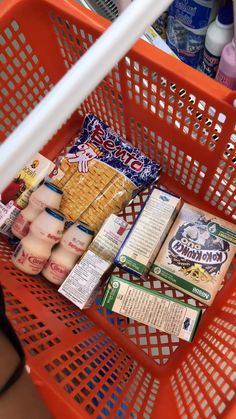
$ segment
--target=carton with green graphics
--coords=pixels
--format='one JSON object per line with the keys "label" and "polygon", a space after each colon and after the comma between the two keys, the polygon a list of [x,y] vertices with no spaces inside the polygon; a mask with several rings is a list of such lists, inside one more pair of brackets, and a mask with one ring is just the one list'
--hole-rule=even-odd
{"label": "carton with green graphics", "polygon": [[192,206],[185,203],[180,212],[151,269],[150,274],[167,283],[207,305],[211,305],[218,290],[223,280],[227,270],[236,251],[236,227],[232,224]]}
{"label": "carton with green graphics", "polygon": [[144,287],[135,283],[130,282],[113,275],[112,274],[105,291],[101,305],[117,313],[164,332],[175,335],[181,339],[188,341],[192,341],[201,317],[201,309]]}
{"label": "carton with green graphics", "polygon": [[145,203],[141,211],[119,251],[115,259],[115,264],[127,271],[137,276],[140,276],[148,272],[179,210],[181,203],[181,199],[160,189],[154,188],[151,193],[147,198]]}

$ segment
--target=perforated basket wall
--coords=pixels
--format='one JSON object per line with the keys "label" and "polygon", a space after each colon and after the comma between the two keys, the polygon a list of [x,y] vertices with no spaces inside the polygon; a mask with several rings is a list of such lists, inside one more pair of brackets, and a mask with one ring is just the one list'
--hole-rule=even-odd
{"label": "perforated basket wall", "polygon": [[[59,295],[56,290],[40,277],[28,277],[14,268],[10,261],[11,247],[3,240],[0,250],[1,280],[5,289],[8,313],[23,343],[35,382],[56,418],[149,418],[164,417],[202,418],[235,417],[233,400],[235,393],[235,315],[236,311],[235,260],[212,307],[206,310],[199,331],[193,344],[182,342],[175,338],[114,314],[99,307],[99,297],[93,309],[82,312]],[[235,177],[236,155],[235,111],[231,105],[234,97],[227,89],[143,42],[139,42],[95,89],[78,110],[47,145],[43,152],[53,159],[80,128],[84,114],[90,110],[163,166],[162,184],[182,196],[188,201],[232,221],[236,221]],[[43,0],[2,2],[0,10],[1,33],[0,38],[2,71],[0,125],[2,142],[70,67],[89,47],[107,25],[104,20],[69,1]],[[195,304],[190,298],[157,281],[151,281],[147,278],[144,285]],[[124,210],[124,216],[129,222],[133,221],[146,197],[145,192]],[[130,275],[119,272],[125,278],[133,279]]]}

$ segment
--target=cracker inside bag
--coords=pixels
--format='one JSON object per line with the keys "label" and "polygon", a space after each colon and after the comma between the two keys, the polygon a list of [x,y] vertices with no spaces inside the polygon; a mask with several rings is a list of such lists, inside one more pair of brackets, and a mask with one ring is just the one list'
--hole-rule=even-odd
{"label": "cracker inside bag", "polygon": [[53,179],[53,183],[63,190],[63,197],[60,209],[69,220],[75,221],[78,219],[90,225],[94,230],[98,230],[106,218],[112,213],[118,213],[136,194],[159,178],[161,169],[159,165],[150,159],[137,149],[128,143],[104,123],[90,113],[85,118],[82,132],[75,140],[75,142],[65,157],[60,162],[58,173]]}

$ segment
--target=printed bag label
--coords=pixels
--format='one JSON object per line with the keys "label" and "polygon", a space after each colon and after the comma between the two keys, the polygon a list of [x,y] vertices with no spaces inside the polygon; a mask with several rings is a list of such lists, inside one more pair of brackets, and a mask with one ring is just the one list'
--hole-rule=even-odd
{"label": "printed bag label", "polygon": [[78,163],[78,171],[86,174],[89,170],[89,162],[94,159],[104,163],[121,173],[134,183],[138,188],[142,189],[157,179],[161,169],[159,165],[146,156],[136,148],[124,141],[122,137],[115,132],[92,114],[88,114],[84,120],[83,131],[75,143],[66,156],[69,163]]}

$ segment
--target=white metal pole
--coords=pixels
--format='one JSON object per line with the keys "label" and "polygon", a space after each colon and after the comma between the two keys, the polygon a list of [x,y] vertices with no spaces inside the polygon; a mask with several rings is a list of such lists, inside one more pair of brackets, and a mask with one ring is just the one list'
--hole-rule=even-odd
{"label": "white metal pole", "polygon": [[[117,6],[119,14],[121,14],[125,9],[132,1],[132,0],[117,0]],[[134,1],[136,0],[133,0]]]}
{"label": "white metal pole", "polygon": [[15,130],[1,146],[0,173],[0,192],[4,189],[16,174],[33,155],[36,152],[44,146],[48,141],[79,106],[83,101],[98,84],[131,47],[134,43],[142,34],[147,26],[166,10],[173,0],[134,0],[130,5],[95,43],[65,75],[50,92],[36,107]]}

